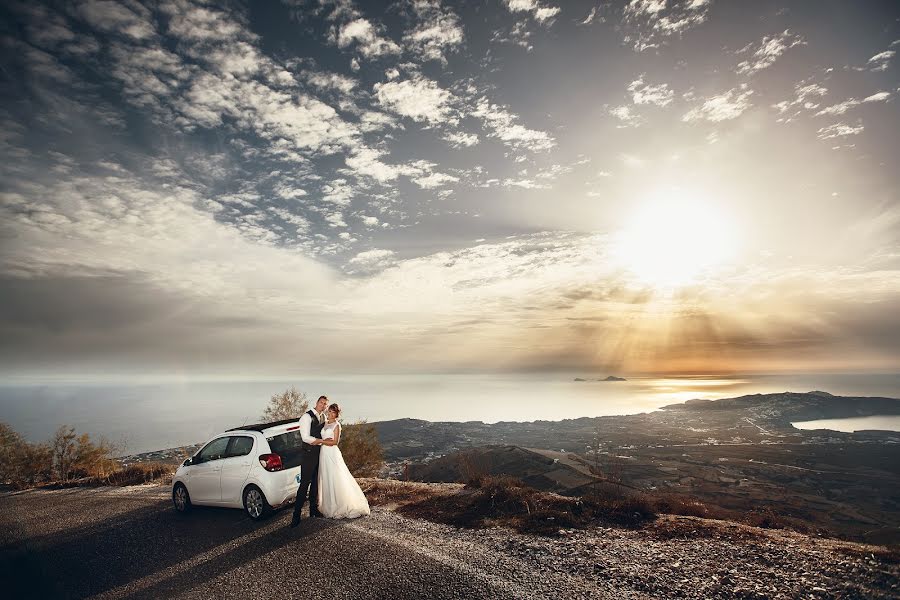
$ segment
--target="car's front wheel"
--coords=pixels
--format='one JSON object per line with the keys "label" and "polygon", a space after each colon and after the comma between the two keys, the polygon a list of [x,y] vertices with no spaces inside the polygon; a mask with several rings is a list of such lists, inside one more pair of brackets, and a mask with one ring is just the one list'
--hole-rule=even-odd
{"label": "car's front wheel", "polygon": [[258,487],[250,485],[245,489],[243,497],[243,502],[246,513],[254,520],[260,520],[265,518],[271,513],[272,509],[261,490]]}
{"label": "car's front wheel", "polygon": [[179,482],[174,485],[172,494],[174,507],[179,513],[186,513],[190,511],[192,506],[189,493],[185,485]]}

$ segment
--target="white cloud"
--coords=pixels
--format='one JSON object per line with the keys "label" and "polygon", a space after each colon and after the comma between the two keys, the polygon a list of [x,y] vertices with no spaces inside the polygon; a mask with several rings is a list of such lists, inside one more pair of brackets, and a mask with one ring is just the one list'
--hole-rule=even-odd
{"label": "white cloud", "polygon": [[543,6],[536,0],[504,0],[504,3],[510,12],[530,12],[534,19],[542,24],[554,18],[561,10],[559,7],[551,6]]}
{"label": "white cloud", "polygon": [[[587,16],[579,25],[589,25],[593,23],[596,18],[598,9],[596,7],[592,7],[591,11]],[[599,18],[598,22],[603,22],[603,17]]]}
{"label": "white cloud", "polygon": [[[94,27],[102,31],[121,34],[136,39],[143,40],[155,36],[155,29],[149,21],[143,17],[147,15],[139,15],[120,3],[106,0],[89,0],[78,6],[78,12],[82,18]],[[147,10],[141,8],[141,13]]]}
{"label": "white cloud", "polygon": [[370,274],[382,271],[387,268],[396,264],[395,252],[384,249],[372,249],[359,253],[348,261],[347,267],[347,271],[352,274]]}
{"label": "white cloud", "polygon": [[345,160],[347,165],[357,173],[357,174],[370,177],[382,183],[396,179],[404,170],[402,167],[385,163],[379,159],[385,154],[385,152],[369,148],[358,148],[349,156]]}
{"label": "white cloud", "polygon": [[851,98],[842,102],[825,108],[816,113],[816,116],[830,115],[833,116],[842,115],[852,108],[864,103],[881,102],[887,101],[891,97],[891,93],[882,91],[871,95],[861,100]]}
{"label": "white cloud", "polygon": [[284,221],[293,225],[300,231],[304,232],[309,230],[310,224],[309,220],[302,216],[291,212],[286,209],[277,207],[269,207],[268,210],[279,217]]}
{"label": "white cloud", "polygon": [[530,129],[517,123],[517,117],[501,106],[491,103],[485,98],[481,96],[476,103],[475,109],[471,111],[472,116],[478,117],[484,121],[486,127],[491,130],[489,137],[494,137],[499,139],[509,146],[534,151],[546,151],[555,146],[554,138],[545,132]]}
{"label": "white cloud", "polygon": [[446,65],[445,53],[459,48],[464,43],[464,32],[458,16],[452,12],[441,8],[439,1],[418,0],[413,3],[413,8],[419,20],[415,28],[404,35],[404,43],[425,60],[436,60]]}
{"label": "white cloud", "polygon": [[623,105],[609,109],[609,113],[623,123],[618,127],[636,127],[643,123],[643,119],[632,111],[631,107]]}
{"label": "white cloud", "polygon": [[335,73],[319,72],[311,71],[309,72],[304,72],[303,76],[306,81],[312,85],[322,90],[334,90],[345,94],[349,94],[355,89],[358,84],[357,80],[346,76]]}
{"label": "white cloud", "polygon": [[706,99],[702,105],[691,110],[683,116],[682,121],[689,122],[703,120],[718,122],[737,118],[752,106],[749,99],[753,91],[743,88],[734,88],[723,94]]}
{"label": "white cloud", "polygon": [[377,100],[383,107],[395,113],[412,119],[416,121],[425,121],[431,123],[441,123],[447,121],[452,121],[450,104],[454,96],[450,92],[442,88],[435,82],[417,74],[411,79],[375,84],[374,89]]}
{"label": "white cloud", "polygon": [[355,191],[346,179],[338,178],[322,186],[322,197],[324,201],[334,204],[345,206],[349,205],[355,195]]}
{"label": "white cloud", "polygon": [[359,218],[363,223],[367,227],[371,228],[380,226],[381,224],[378,218],[371,216],[364,215],[360,215]]}
{"label": "white cloud", "polygon": [[160,6],[161,10],[170,17],[168,27],[169,33],[181,39],[193,42],[225,42],[233,40],[243,35],[244,31],[242,25],[229,17],[226,13],[197,5],[187,0],[173,0],[164,2]]}
{"label": "white cloud", "polygon": [[458,177],[442,173],[435,172],[424,176],[413,178],[413,181],[420,187],[424,189],[433,189],[450,183],[454,183],[459,181]]}
{"label": "white cloud", "polygon": [[665,106],[671,103],[674,96],[674,92],[668,88],[668,84],[663,83],[657,85],[645,84],[642,76],[630,83],[627,89],[632,95],[632,99],[634,103],[639,105],[648,104],[653,104],[659,106]]}
{"label": "white cloud", "polygon": [[461,132],[449,132],[444,135],[444,139],[448,141],[454,148],[469,147],[478,144],[479,138],[477,134]]}
{"label": "white cloud", "polygon": [[[791,33],[789,29],[779,34],[764,37],[749,59],[738,64],[737,73],[751,75],[772,65],[785,52],[789,49],[806,43],[801,37]],[[752,45],[748,45],[737,53],[744,54],[751,50]]]}
{"label": "white cloud", "polygon": [[817,137],[822,140],[844,137],[861,133],[865,128],[861,125],[854,126],[841,123],[836,124],[825,127],[819,129]]}
{"label": "white cloud", "polygon": [[294,200],[308,195],[304,189],[294,187],[286,182],[280,182],[274,186],[273,190],[280,198]]}
{"label": "white cloud", "polygon": [[333,37],[334,42],[343,49],[354,45],[363,56],[368,58],[391,54],[401,54],[401,47],[391,40],[380,35],[369,20],[362,18],[358,18],[337,27]]}
{"label": "white cloud", "polygon": [[641,0],[631,0],[623,10],[623,24],[624,40],[632,44],[636,52],[658,47],[672,36],[682,34],[686,31],[705,22],[708,16],[708,8],[711,0]]}
{"label": "white cloud", "polygon": [[348,227],[347,223],[344,220],[342,212],[334,212],[326,215],[325,220],[330,226],[335,228],[340,227]]}
{"label": "white cloud", "polygon": [[892,50],[886,50],[875,55],[870,58],[867,63],[872,71],[885,71],[888,67],[891,59],[895,56],[896,52]]}

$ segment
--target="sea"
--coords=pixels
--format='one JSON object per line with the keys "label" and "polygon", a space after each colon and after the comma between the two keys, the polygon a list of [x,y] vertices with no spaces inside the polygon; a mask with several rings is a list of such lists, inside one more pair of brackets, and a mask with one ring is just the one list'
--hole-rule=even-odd
{"label": "sea", "polygon": [[[222,378],[181,378],[90,381],[0,381],[0,419],[32,442],[48,440],[63,423],[94,437],[103,437],[116,444],[121,455],[152,451],[202,442],[225,429],[258,421],[271,396],[294,386],[313,400],[323,393],[342,406],[344,420],[378,421],[407,418],[435,421],[533,421],[643,413],[695,398],[718,399],[756,393],[824,391],[837,395],[900,398],[900,374],[835,374],[668,377],[629,377],[627,381],[601,381],[607,374],[557,373],[518,374],[359,374],[256,379]],[[887,420],[890,429],[900,430],[897,419]]]}

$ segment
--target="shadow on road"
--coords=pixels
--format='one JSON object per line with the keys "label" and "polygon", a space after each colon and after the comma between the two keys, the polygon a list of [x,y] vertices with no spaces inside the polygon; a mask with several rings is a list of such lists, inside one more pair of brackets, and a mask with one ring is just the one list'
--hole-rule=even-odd
{"label": "shadow on road", "polygon": [[[265,521],[253,522],[241,510],[197,507],[188,516],[175,512],[168,501],[158,500],[134,510],[65,531],[57,537],[24,531],[19,542],[2,541],[0,548],[0,578],[4,583],[4,596],[10,598],[80,598],[111,591],[114,597],[145,598],[161,598],[180,592],[289,544],[313,537],[341,523],[329,520],[307,519],[296,529],[287,529],[291,509],[280,511]],[[62,519],[69,512],[82,510],[75,502],[57,501]],[[23,497],[5,500],[4,504],[24,501]]]}

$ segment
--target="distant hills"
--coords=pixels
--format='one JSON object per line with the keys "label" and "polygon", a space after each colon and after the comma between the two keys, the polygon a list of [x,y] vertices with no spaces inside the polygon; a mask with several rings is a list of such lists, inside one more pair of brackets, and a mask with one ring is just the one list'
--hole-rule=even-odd
{"label": "distant hills", "polygon": [[574,381],[579,382],[596,381],[605,382],[609,382],[628,381],[624,378],[619,377],[610,375],[605,378],[601,379],[587,379],[576,377]]}
{"label": "distant hills", "polygon": [[726,514],[740,515],[766,506],[791,522],[814,529],[823,528],[846,537],[878,543],[900,543],[900,433],[884,431],[845,433],[821,430],[807,431],[794,428],[790,422],[879,415],[900,415],[900,400],[891,398],[843,397],[817,391],[805,393],[756,394],[721,400],[693,400],[644,414],[550,421],[485,423],[478,421],[455,423],[406,419],[374,423],[393,474],[423,481],[463,481],[473,472],[511,475],[539,489],[577,496],[603,480],[651,493],[694,497]]}

